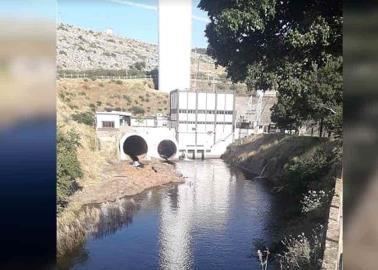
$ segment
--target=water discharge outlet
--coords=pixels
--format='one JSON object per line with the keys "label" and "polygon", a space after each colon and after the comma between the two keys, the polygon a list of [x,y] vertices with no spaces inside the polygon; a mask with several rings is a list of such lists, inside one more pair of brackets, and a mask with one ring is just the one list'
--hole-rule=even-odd
{"label": "water discharge outlet", "polygon": [[124,142],[123,145],[123,149],[124,153],[131,157],[133,160],[139,156],[146,154],[148,151],[148,147],[146,142],[144,138],[138,135],[131,135],[133,136],[129,136]]}
{"label": "water discharge outlet", "polygon": [[173,141],[169,140],[163,140],[159,143],[158,148],[158,153],[160,157],[164,159],[168,159],[175,155],[177,151],[177,149],[176,145]]}

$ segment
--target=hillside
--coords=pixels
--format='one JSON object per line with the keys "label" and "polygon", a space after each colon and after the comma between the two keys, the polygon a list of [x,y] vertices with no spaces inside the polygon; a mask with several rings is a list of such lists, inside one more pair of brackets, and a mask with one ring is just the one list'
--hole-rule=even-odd
{"label": "hillside", "polygon": [[[158,66],[158,49],[157,45],[143,42],[103,32],[98,32],[84,29],[63,23],[57,25],[57,66],[58,70],[69,70],[80,71],[97,69],[116,70],[121,70],[128,69],[134,64],[138,62],[145,62],[145,71],[150,71]],[[212,74],[223,77],[226,75],[223,67],[215,67],[214,60],[203,52],[201,48],[198,53],[192,52],[192,72],[196,71],[198,67],[200,73]]]}
{"label": "hillside", "polygon": [[[65,103],[74,113],[79,113],[89,111],[108,111],[115,110],[130,111],[137,115],[156,115],[156,113],[160,113],[164,114],[168,113],[168,94],[154,90],[152,81],[142,80],[101,80],[79,79],[59,79],[57,82],[57,87],[58,99]],[[59,106],[57,111],[60,112]]]}

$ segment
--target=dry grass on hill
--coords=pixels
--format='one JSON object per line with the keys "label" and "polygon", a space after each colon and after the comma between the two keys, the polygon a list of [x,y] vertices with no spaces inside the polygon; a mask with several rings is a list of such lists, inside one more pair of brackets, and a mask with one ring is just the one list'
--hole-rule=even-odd
{"label": "dry grass on hill", "polygon": [[110,110],[116,110],[136,112],[138,111],[145,115],[154,115],[157,113],[167,114],[169,105],[168,102],[168,94],[157,91],[153,89],[153,84],[151,80],[111,80],[71,79],[59,79],[57,82],[57,91],[58,97],[74,111],[79,112],[85,112],[91,110],[101,111]]}
{"label": "dry grass on hill", "polygon": [[72,129],[76,131],[80,136],[80,142],[81,146],[77,148],[78,153],[77,153],[83,173],[83,177],[78,180],[79,185],[84,188],[96,184],[100,181],[100,176],[103,168],[106,163],[106,158],[96,149],[95,144],[95,132],[94,128],[84,124],[78,123],[76,121],[72,120],[71,115],[75,112],[59,98],[57,100],[57,123],[58,127],[61,131],[66,132]]}

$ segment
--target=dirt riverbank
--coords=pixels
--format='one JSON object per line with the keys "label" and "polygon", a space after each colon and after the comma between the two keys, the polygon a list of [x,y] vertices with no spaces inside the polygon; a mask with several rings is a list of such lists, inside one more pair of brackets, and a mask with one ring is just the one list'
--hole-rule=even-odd
{"label": "dirt riverbank", "polygon": [[174,183],[182,183],[184,180],[182,176],[176,172],[174,164],[166,163],[161,161],[155,160],[156,161],[144,162],[144,168],[137,168],[132,166],[127,162],[117,162],[104,166],[100,177],[101,181],[96,181],[90,184],[86,184],[81,191],[76,192],[70,199],[69,206],[58,216],[57,223],[57,252],[58,258],[85,242],[90,229],[98,219],[98,213],[83,211],[86,205],[93,204],[113,202],[125,197],[130,197],[141,193],[151,188]]}
{"label": "dirt riverbank", "polygon": [[175,170],[174,164],[172,164],[156,160],[157,161],[145,162],[143,168],[132,167],[128,162],[117,162],[106,166],[101,173],[101,181],[93,185],[89,185],[81,191],[77,192],[72,196],[71,201],[83,205],[94,203],[101,203],[115,200],[127,196],[132,196],[140,193],[147,189],[171,183],[178,183],[183,182],[183,178]]}
{"label": "dirt riverbank", "polygon": [[328,141],[324,138],[299,136],[291,136],[283,134],[259,134],[247,137],[237,141],[229,146],[222,157],[223,160],[230,164],[257,176],[269,179],[274,182],[281,178],[283,173],[285,164],[294,158],[303,157],[311,153],[314,149]]}

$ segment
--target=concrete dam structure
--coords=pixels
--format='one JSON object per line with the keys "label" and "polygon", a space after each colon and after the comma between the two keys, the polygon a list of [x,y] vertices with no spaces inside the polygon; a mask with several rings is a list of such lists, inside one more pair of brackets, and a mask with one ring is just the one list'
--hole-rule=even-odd
{"label": "concrete dam structure", "polygon": [[[175,90],[170,92],[169,109],[169,115],[158,114],[154,116],[134,116],[129,112],[122,111],[102,112],[96,112],[96,132],[99,145],[99,149],[116,153],[117,159],[124,160],[136,159],[137,157],[166,159],[176,159],[180,157],[193,159],[218,158],[226,151],[227,146],[236,140],[249,135],[269,132],[270,121],[265,123],[262,119],[266,114],[261,111],[270,111],[275,95],[271,94],[264,99],[265,95],[261,95],[259,99],[252,99],[248,97],[237,97],[233,91]],[[241,108],[246,107],[245,111],[238,111],[234,109],[237,102]],[[243,98],[244,103],[240,102]]]}
{"label": "concrete dam structure", "polygon": [[166,159],[174,159],[178,158],[178,144],[173,133],[170,129],[166,128],[131,128],[130,131],[123,134],[119,141],[119,151],[121,160],[127,160],[142,157],[145,159],[155,158]]}
{"label": "concrete dam structure", "polygon": [[141,157],[144,159],[156,158],[165,159],[174,159],[178,157],[178,144],[176,139],[174,129],[167,127],[167,122],[160,116],[154,119],[150,118],[143,119],[137,118],[133,118],[130,112],[111,111],[113,112],[96,112],[96,127],[97,147],[101,150],[121,160],[135,160]]}

